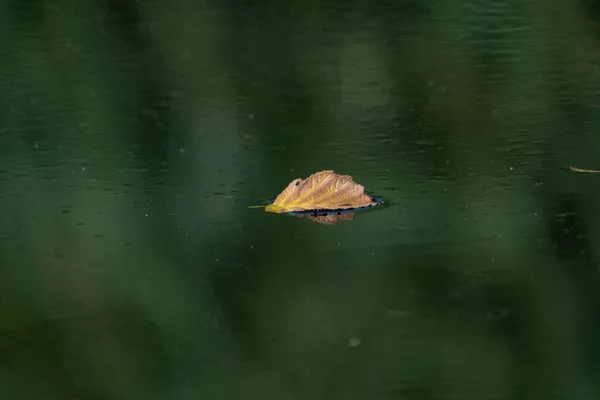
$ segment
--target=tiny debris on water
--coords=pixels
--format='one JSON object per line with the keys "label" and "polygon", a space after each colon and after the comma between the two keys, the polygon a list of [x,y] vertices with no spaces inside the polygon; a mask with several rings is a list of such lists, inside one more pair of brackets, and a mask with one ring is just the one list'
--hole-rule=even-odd
{"label": "tiny debris on water", "polygon": [[600,170],[586,169],[578,168],[571,166],[570,165],[569,169],[575,172],[584,173],[600,173]]}

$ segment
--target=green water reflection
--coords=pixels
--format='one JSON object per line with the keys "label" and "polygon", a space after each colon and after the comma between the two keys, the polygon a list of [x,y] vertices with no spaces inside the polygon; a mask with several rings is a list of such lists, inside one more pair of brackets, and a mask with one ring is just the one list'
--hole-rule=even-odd
{"label": "green water reflection", "polygon": [[[600,399],[600,275],[600,177],[593,174],[578,174],[564,167],[600,169],[600,141],[598,8],[591,2],[483,0],[338,2],[162,1],[34,1],[0,0],[0,220],[0,398],[5,399],[576,399]],[[352,176],[387,206],[357,215],[353,221],[326,225],[247,208],[274,198],[290,180],[327,169]]]}

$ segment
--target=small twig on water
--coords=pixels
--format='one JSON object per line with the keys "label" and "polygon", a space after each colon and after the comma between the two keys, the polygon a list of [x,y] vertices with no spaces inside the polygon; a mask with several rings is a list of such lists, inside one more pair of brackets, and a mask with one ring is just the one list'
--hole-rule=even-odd
{"label": "small twig on water", "polygon": [[600,170],[583,169],[570,166],[569,169],[575,172],[584,173],[600,173]]}

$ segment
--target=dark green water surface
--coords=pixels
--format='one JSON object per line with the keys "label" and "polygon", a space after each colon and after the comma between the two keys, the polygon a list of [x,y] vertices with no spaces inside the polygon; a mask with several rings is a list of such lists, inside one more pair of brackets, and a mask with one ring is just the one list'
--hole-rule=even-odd
{"label": "dark green water surface", "polygon": [[[0,0],[0,400],[203,400],[207,399],[474,400],[594,400],[600,397],[600,174],[575,173],[568,166],[600,170],[600,13],[595,1],[526,0],[368,1],[234,1]],[[247,208],[274,198],[291,181],[328,168],[354,177],[370,194],[383,198],[386,206],[355,214],[355,219],[331,225]]]}

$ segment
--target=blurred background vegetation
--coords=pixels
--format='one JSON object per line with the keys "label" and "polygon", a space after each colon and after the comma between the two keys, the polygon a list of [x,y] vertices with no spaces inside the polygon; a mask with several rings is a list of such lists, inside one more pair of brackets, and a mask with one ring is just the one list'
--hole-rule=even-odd
{"label": "blurred background vegetation", "polygon": [[[600,399],[600,303],[598,265],[600,253],[600,176],[570,172],[564,167],[600,168],[600,3],[595,0],[425,0],[325,1],[0,0],[0,217],[0,398],[8,399]],[[355,221],[326,226],[246,208],[274,197],[293,179],[330,168],[350,175],[388,203],[388,207],[358,215]]]}

